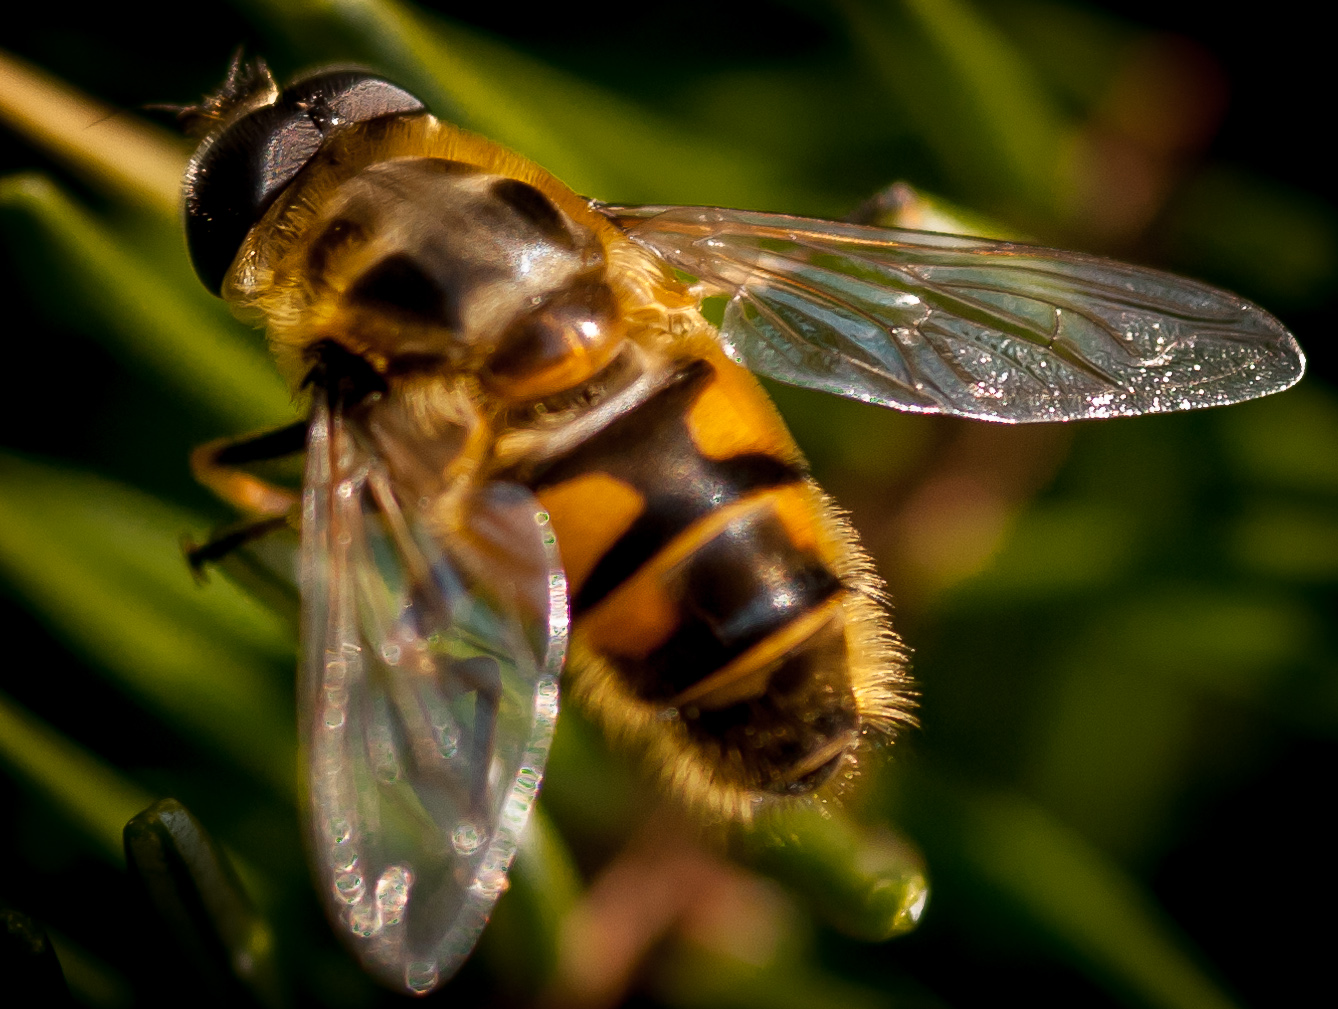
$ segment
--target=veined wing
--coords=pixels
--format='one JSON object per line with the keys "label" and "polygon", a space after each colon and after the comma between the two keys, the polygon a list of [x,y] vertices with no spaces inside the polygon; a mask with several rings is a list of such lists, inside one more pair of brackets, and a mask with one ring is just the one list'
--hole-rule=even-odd
{"label": "veined wing", "polygon": [[496,483],[485,488],[471,504],[472,521],[459,546],[438,543],[394,497],[384,465],[349,418],[316,395],[310,424],[302,532],[303,656],[299,706],[310,791],[309,840],[327,913],[370,971],[390,986],[421,994],[451,975],[469,953],[505,886],[508,869],[540,784],[557,713],[558,678],[565,655],[568,614],[565,582],[546,514],[524,488]]}
{"label": "veined wing", "polygon": [[1083,254],[990,240],[718,208],[602,206],[632,239],[699,281],[704,293],[729,296],[719,335],[730,356],[753,371],[785,382],[896,408],[1006,422],[1067,420],[1162,412],[1228,404],[1282,390],[1300,379],[1305,360],[1293,336],[1270,314],[1239,297],[1184,278]]}

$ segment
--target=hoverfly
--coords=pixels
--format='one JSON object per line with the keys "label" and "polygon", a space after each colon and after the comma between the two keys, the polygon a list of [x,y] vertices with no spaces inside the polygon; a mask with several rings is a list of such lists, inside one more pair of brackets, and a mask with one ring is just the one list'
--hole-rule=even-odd
{"label": "hoverfly", "polygon": [[[1190,280],[1080,254],[987,240],[717,208],[607,205],[578,196],[534,163],[430,115],[415,96],[365,71],[320,71],[281,91],[260,62],[235,66],[221,92],[197,111],[211,124],[184,181],[189,252],[202,282],[265,327],[280,370],[309,405],[305,421],[276,432],[205,446],[193,460],[200,479],[254,517],[258,534],[300,507],[303,616],[300,698],[310,854],[332,924],[380,981],[415,994],[432,990],[468,956],[498,896],[539,786],[557,712],[559,674],[611,736],[644,751],[680,799],[715,816],[745,818],[758,806],[839,783],[862,739],[908,723],[912,705],[902,651],[881,605],[881,585],[853,531],[810,477],[801,454],[752,373],[898,409],[1012,423],[1112,417],[1222,405],[1279,391],[1301,378],[1305,359],[1291,334],[1256,305]],[[306,451],[301,499],[245,473],[244,464]],[[196,565],[214,559],[249,534],[230,534],[193,552]],[[728,299],[719,328],[700,314],[705,296]]]}

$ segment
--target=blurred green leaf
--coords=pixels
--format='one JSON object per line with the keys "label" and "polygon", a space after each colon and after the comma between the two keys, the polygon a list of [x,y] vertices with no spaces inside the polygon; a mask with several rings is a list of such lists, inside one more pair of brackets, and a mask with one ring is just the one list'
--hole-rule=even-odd
{"label": "blurred green leaf", "polygon": [[57,957],[45,933],[39,925],[26,915],[0,905],[0,981],[10,1001],[18,1009],[43,1009],[49,1007],[60,1009],[74,1005]]}
{"label": "blurred green leaf", "polygon": [[136,1004],[134,994],[124,977],[106,963],[58,932],[53,932],[50,938],[71,991],[77,1004],[102,1009],[129,1009]]}
{"label": "blurred green leaf", "polygon": [[954,884],[983,889],[1037,931],[1043,940],[1094,972],[1118,998],[1132,997],[1137,1004],[1168,1009],[1231,1009],[1236,1005],[1201,968],[1183,938],[1146,890],[1093,846],[1020,796],[975,794],[922,774],[908,775],[897,810],[919,835],[933,839],[928,847],[931,863],[956,877]]}
{"label": "blurred green leaf", "polygon": [[1229,461],[1234,463],[1242,477],[1266,486],[1321,495],[1329,496],[1338,492],[1338,401],[1330,390],[1313,380],[1307,380],[1287,394],[1241,405],[1223,414],[1221,422],[1225,435],[1223,447]]}
{"label": "blurred green leaf", "polygon": [[654,969],[653,990],[667,1005],[684,1009],[848,1009],[877,1009],[895,1004],[889,996],[816,970],[802,961],[791,959],[778,963],[756,964],[685,944],[671,951]]}
{"label": "blurred green leaf", "polygon": [[[220,580],[203,590],[192,581],[180,551],[180,535],[201,525],[198,519],[131,490],[88,475],[5,456],[0,458],[0,568],[31,609],[136,697],[159,712],[177,731],[225,754],[285,795],[292,794],[295,760],[288,684],[276,681],[273,670],[291,664],[293,644],[283,622]],[[148,803],[143,800],[119,818],[122,824]]]}
{"label": "blurred green leaf", "polygon": [[1028,237],[1006,223],[972,211],[918,189],[900,180],[876,194],[854,213],[851,220],[876,226],[902,228],[991,238],[1008,241],[1029,241]]}
{"label": "blurred green leaf", "polygon": [[883,82],[935,152],[941,165],[961,184],[1004,205],[1021,199],[1034,212],[1053,213],[1058,163],[1065,125],[1063,116],[1010,41],[966,0],[899,0],[880,5],[867,0],[838,0],[838,7],[849,21],[851,35]]}
{"label": "blurred green leaf", "polygon": [[637,779],[626,763],[615,756],[597,728],[575,704],[564,703],[545,776],[542,804],[546,815],[552,816],[568,839],[575,843],[596,840],[605,843],[621,835],[642,806],[645,782]]}
{"label": "blurred green leaf", "polygon": [[531,992],[542,991],[551,979],[558,959],[563,921],[576,905],[583,888],[571,851],[540,805],[532,811],[511,874],[511,885],[498,907],[481,943],[481,951],[507,980],[509,986]]}
{"label": "blurred green leaf", "polygon": [[1116,607],[1082,654],[1103,656],[1103,662],[1191,683],[1241,699],[1254,697],[1289,666],[1317,649],[1317,629],[1292,600],[1265,595],[1257,591],[1229,592],[1203,585],[1186,585],[1146,591],[1136,600]]}
{"label": "blurred green leaf", "polygon": [[[125,248],[125,238],[77,206],[48,179],[27,173],[0,180],[0,220],[15,246],[25,248],[25,259],[41,253],[53,267],[39,291],[51,300],[52,311],[74,317],[91,337],[107,341],[111,349],[154,377],[183,400],[199,406],[228,427],[242,429],[275,426],[292,419],[290,398],[258,339],[227,320],[225,310],[195,285],[188,293],[179,290]],[[71,303],[78,305],[78,313],[71,313]]]}
{"label": "blurred green leaf", "polygon": [[1117,655],[1094,657],[1090,651],[1075,646],[1047,695],[1040,697],[1031,716],[1034,721],[1030,775],[1027,780],[1031,790],[1068,823],[1109,850],[1136,863],[1164,839],[1161,835],[1189,768],[1188,756],[1195,713],[1192,691],[1183,683],[1161,678]]}
{"label": "blurred green leaf", "polygon": [[1108,584],[1138,562],[1138,543],[1133,518],[1118,507],[1091,501],[1072,501],[1032,507],[1017,520],[1002,547],[985,572],[963,584],[954,591],[954,598],[979,606],[985,604],[1012,606],[1046,598],[1063,598],[1074,592]]}
{"label": "blurred green leaf", "polygon": [[1306,195],[1231,169],[1218,166],[1204,171],[1184,188],[1171,210],[1168,240],[1177,260],[1238,289],[1269,299],[1275,310],[1285,306],[1312,305],[1329,296],[1338,273],[1338,219],[1331,208]]}
{"label": "blurred green leaf", "polygon": [[1269,577],[1314,584],[1332,583],[1338,576],[1338,519],[1332,508],[1315,505],[1298,505],[1286,502],[1260,501],[1250,506],[1238,521],[1232,537],[1233,557],[1244,569]]}
{"label": "blurred green leaf", "polygon": [[1061,118],[1026,62],[1005,37],[974,9],[969,0],[903,0],[903,7],[937,49],[977,113],[974,125],[986,132],[1005,169],[1013,175],[1019,187],[1041,201],[1054,181],[1056,150],[1061,136]]}
{"label": "blurred green leaf", "polygon": [[1138,30],[1113,18],[1104,11],[1042,0],[1008,0],[982,3],[983,10],[1005,32],[1037,74],[1079,109],[1086,110],[1099,101],[1127,50],[1140,34]]}
{"label": "blurred green leaf", "polygon": [[135,117],[125,116],[5,52],[0,51],[0,119],[38,145],[48,150],[104,190],[161,217],[175,217],[179,203],[180,184],[188,154],[188,143]]}
{"label": "blurred green leaf", "polygon": [[786,884],[813,905],[821,917],[848,935],[878,943],[916,928],[930,893],[922,858],[909,843],[886,827],[862,828],[841,811],[806,807],[795,810],[781,809],[763,815],[754,827],[736,829],[731,847],[747,863]]}
{"label": "blurred green leaf", "polygon": [[227,857],[189,811],[175,799],[162,799],[135,816],[124,828],[124,849],[130,874],[165,928],[160,939],[178,951],[185,963],[177,966],[188,986],[203,986],[211,1002],[221,1006],[282,1005],[272,929],[255,910]]}
{"label": "blurred green leaf", "polygon": [[51,803],[81,831],[103,858],[119,862],[123,856],[120,837],[123,823],[152,800],[148,793],[5,697],[0,694],[0,758],[12,774],[43,799]]}

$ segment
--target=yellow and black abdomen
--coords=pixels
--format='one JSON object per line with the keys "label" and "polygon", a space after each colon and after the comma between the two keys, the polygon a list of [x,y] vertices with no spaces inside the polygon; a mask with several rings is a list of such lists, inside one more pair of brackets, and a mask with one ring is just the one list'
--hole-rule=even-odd
{"label": "yellow and black abdomen", "polygon": [[806,793],[831,778],[870,721],[881,725],[907,706],[889,687],[902,676],[890,633],[869,595],[877,589],[853,535],[806,473],[801,455],[756,381],[712,346],[696,357],[677,361],[655,391],[582,442],[530,472],[527,481],[551,514],[572,589],[574,623],[572,685],[615,736],[629,737],[650,749],[653,760],[689,800],[728,814],[746,811],[755,795]]}

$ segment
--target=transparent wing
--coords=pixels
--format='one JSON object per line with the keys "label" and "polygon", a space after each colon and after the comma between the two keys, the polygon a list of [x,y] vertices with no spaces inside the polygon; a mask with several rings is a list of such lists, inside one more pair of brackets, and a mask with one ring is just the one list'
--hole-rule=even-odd
{"label": "transparent wing", "polygon": [[499,483],[485,487],[470,505],[471,519],[458,544],[441,545],[395,500],[385,469],[348,419],[316,398],[310,427],[302,531],[303,660],[299,705],[310,792],[308,829],[317,879],[334,926],[355,949],[367,969],[391,987],[422,994],[449,976],[470,952],[506,882],[507,872],[539,786],[557,714],[558,680],[565,654],[568,613],[566,586],[547,516],[524,488]]}
{"label": "transparent wing", "polygon": [[699,281],[705,293],[729,296],[719,336],[732,357],[752,370],[781,381],[897,408],[1006,422],[1050,421],[1162,412],[1232,403],[1285,389],[1304,373],[1304,357],[1295,340],[1274,317],[1235,295],[1164,273],[1077,253],[988,240],[717,208],[600,206],[632,239]]}

